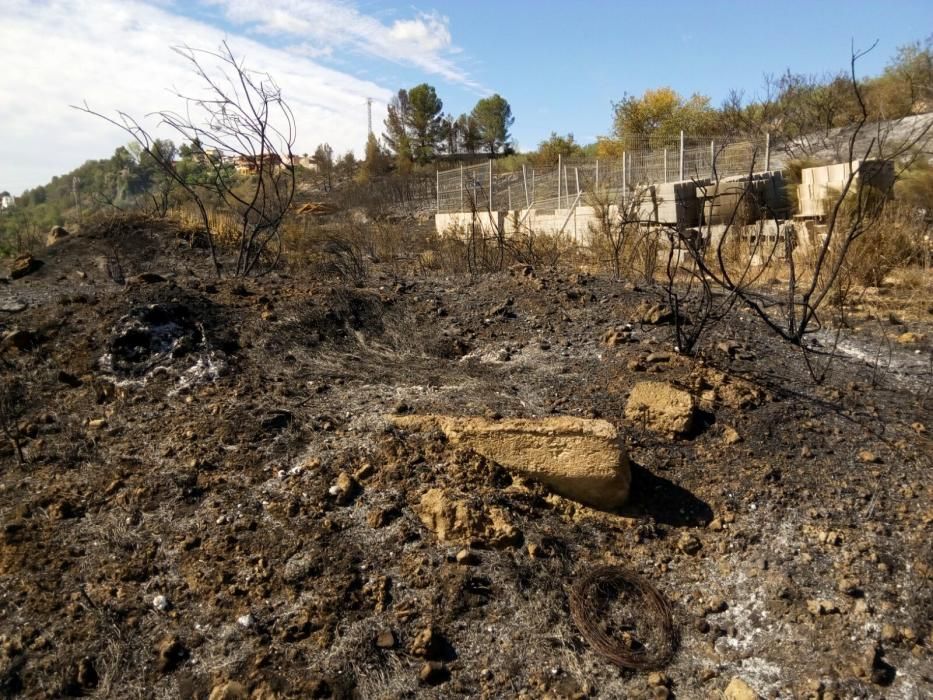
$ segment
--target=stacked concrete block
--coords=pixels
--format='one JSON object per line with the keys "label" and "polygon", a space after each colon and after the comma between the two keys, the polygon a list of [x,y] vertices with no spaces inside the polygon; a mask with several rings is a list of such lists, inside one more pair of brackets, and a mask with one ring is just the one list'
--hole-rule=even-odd
{"label": "stacked concrete block", "polygon": [[845,187],[854,171],[855,175],[849,190],[853,192],[860,182],[886,196],[890,195],[895,178],[893,163],[883,160],[856,160],[849,163],[840,163],[803,169],[801,173],[801,183],[797,187],[798,206],[796,216],[806,218],[814,218],[826,216],[829,212],[834,201]]}
{"label": "stacked concrete block", "polygon": [[[700,204],[697,198],[697,181],[690,180],[677,182],[656,184],[647,189],[638,206],[638,216],[640,220],[656,222],[663,225],[671,225],[683,229],[697,227],[700,223]],[[702,185],[707,181],[699,181]]]}

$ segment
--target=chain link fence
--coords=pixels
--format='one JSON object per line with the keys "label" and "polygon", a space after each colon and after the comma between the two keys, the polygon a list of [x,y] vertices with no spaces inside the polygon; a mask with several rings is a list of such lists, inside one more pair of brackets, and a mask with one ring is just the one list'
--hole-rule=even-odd
{"label": "chain link fence", "polygon": [[545,167],[523,166],[522,170],[505,172],[497,170],[495,160],[437,173],[437,213],[450,213],[476,211],[509,211],[533,208],[540,210],[572,208],[588,193],[598,192],[611,198],[622,198],[639,186],[688,180],[737,176],[769,170],[773,165],[768,137],[752,141],[725,138],[681,136],[667,139],[652,137],[630,137],[625,140],[625,148],[616,159],[560,159],[557,164]]}

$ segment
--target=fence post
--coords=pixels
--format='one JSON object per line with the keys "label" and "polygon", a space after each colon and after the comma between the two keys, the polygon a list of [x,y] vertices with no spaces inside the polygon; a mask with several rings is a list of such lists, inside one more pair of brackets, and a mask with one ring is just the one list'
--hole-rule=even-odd
{"label": "fence post", "polygon": [[436,191],[437,209],[437,213],[440,213],[440,179],[439,168],[436,168]]}
{"label": "fence post", "polygon": [[524,190],[526,205],[526,209],[530,204],[528,194],[528,187],[527,178],[526,165],[524,164],[522,165],[523,181]]}
{"label": "fence post", "polygon": [[711,161],[710,165],[711,169],[711,178],[714,178],[716,170],[715,167],[715,141],[711,139],[710,148],[710,153]]}
{"label": "fence post", "polygon": [[489,179],[488,188],[489,186],[488,195],[488,206],[490,214],[492,213],[493,209],[493,180],[492,167],[493,161],[491,157],[489,161],[488,181]]}
{"label": "fence post", "polygon": [[577,194],[579,195],[580,193],[579,175],[579,171],[578,168],[575,168],[575,177]]}
{"label": "fence post", "polygon": [[682,181],[684,180],[684,133],[682,129],[680,132],[680,142],[679,171],[679,180]]}
{"label": "fence post", "polygon": [[766,133],[765,150],[765,171],[770,171],[770,132]]}
{"label": "fence post", "polygon": [[558,154],[558,166],[557,195],[558,195],[557,202],[557,209],[560,209],[561,201],[561,182],[562,160],[561,154]]}
{"label": "fence post", "polygon": [[626,153],[624,150],[622,153],[622,201],[624,205],[626,199],[627,189]]}
{"label": "fence post", "polygon": [[663,179],[665,183],[668,181],[668,174],[667,159],[668,149],[664,147],[663,152],[664,159],[663,172]]}
{"label": "fence post", "polygon": [[596,162],[595,179],[595,189],[598,190],[599,186],[599,162],[597,158]]}
{"label": "fence post", "polygon": [[461,161],[460,170],[460,206],[459,211],[463,213],[463,206],[464,184],[464,169]]}

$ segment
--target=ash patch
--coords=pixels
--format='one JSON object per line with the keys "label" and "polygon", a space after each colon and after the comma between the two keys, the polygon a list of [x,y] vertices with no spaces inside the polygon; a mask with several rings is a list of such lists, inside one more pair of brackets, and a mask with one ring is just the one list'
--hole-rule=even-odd
{"label": "ash patch", "polygon": [[136,307],[118,321],[114,328],[107,346],[107,352],[101,360],[102,368],[110,373],[128,378],[138,378],[148,374],[158,367],[168,367],[174,360],[185,357],[206,349],[206,340],[203,328],[186,305],[175,303],[165,303]]}

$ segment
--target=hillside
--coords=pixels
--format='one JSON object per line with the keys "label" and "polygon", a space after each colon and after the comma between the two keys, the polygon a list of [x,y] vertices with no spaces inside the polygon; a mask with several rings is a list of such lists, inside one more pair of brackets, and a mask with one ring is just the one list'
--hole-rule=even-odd
{"label": "hillside", "polygon": [[[812,383],[799,350],[777,342],[754,317],[735,307],[694,358],[673,354],[658,291],[570,270],[522,268],[481,277],[374,266],[359,287],[288,267],[257,280],[215,280],[205,258],[175,223],[135,219],[91,226],[36,253],[44,264],[30,275],[0,283],[3,429],[12,437],[0,445],[0,688],[4,695],[30,697],[298,698],[505,697],[537,698],[714,697],[727,688],[768,697],[924,697],[933,694],[930,648],[933,578],[931,489],[930,301],[889,288],[865,291],[824,385]],[[631,493],[621,510],[597,510],[519,475],[437,430],[396,427],[390,415],[463,414],[490,420],[558,416],[607,420],[631,459]],[[669,601],[678,640],[672,661],[657,673],[621,669],[597,654],[571,619],[569,598],[582,575],[608,563],[639,573]],[[683,390],[697,402],[690,429],[674,437],[626,415],[630,394],[645,379]],[[644,610],[635,606],[618,625],[639,630]]]}

